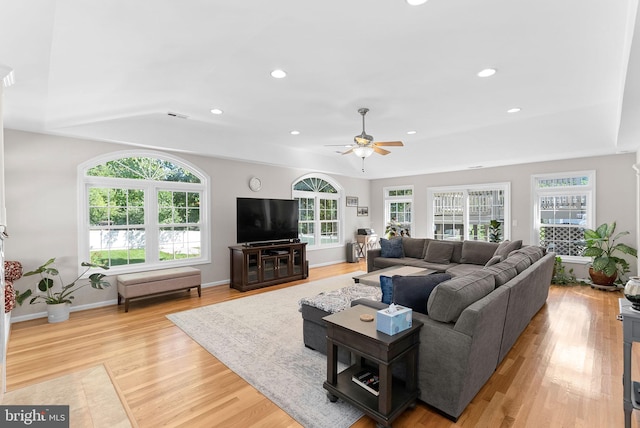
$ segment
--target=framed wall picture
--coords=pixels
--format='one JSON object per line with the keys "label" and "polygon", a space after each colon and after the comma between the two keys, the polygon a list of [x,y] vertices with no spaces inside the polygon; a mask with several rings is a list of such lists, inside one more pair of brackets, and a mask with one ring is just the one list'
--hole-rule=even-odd
{"label": "framed wall picture", "polygon": [[357,207],[358,205],[358,197],[348,196],[346,198],[346,206],[351,207]]}
{"label": "framed wall picture", "polygon": [[364,207],[360,206],[357,209],[357,216],[368,216],[368,207]]}

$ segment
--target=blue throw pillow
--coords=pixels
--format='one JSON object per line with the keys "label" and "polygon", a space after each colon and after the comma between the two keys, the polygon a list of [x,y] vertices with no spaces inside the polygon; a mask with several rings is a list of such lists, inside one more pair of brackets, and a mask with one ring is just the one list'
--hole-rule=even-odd
{"label": "blue throw pillow", "polygon": [[400,258],[404,257],[404,253],[402,243],[402,239],[398,238],[389,240],[382,238],[384,239],[380,239],[381,253],[381,257],[392,258]]}
{"label": "blue throw pillow", "polygon": [[424,276],[406,276],[394,275],[392,278],[392,296],[393,302],[399,305],[410,308],[417,312],[428,314],[427,309],[427,304],[430,294],[437,285],[452,278],[451,274],[443,273],[436,273]]}
{"label": "blue throw pillow", "polygon": [[388,276],[380,275],[380,282],[382,294],[382,303],[391,304],[393,296],[392,295],[393,291],[393,287],[392,278]]}

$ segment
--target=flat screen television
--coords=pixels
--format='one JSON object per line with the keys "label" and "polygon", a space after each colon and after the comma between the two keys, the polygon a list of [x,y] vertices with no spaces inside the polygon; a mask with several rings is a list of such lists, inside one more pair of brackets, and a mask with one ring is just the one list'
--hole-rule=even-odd
{"label": "flat screen television", "polygon": [[241,198],[237,198],[237,243],[250,243],[292,240],[298,238],[298,204],[297,200],[279,199]]}

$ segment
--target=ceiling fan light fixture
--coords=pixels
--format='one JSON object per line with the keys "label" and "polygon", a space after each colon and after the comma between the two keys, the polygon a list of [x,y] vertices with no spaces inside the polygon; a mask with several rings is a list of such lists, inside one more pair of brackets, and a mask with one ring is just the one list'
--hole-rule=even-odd
{"label": "ceiling fan light fixture", "polygon": [[429,0],[406,0],[406,3],[412,6],[416,6],[424,4]]}
{"label": "ceiling fan light fixture", "polygon": [[223,114],[223,110],[218,108],[214,108],[210,110],[211,113],[215,115],[219,115]]}
{"label": "ceiling fan light fixture", "polygon": [[361,158],[365,158],[370,156],[372,155],[374,151],[373,147],[365,146],[360,146],[362,147],[357,147],[353,149],[353,153],[357,156]]}

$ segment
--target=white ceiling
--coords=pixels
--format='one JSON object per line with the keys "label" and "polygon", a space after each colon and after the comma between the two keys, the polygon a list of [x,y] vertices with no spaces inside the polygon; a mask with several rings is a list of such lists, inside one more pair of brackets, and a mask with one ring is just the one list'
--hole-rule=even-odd
{"label": "white ceiling", "polygon": [[[246,1],[229,0],[0,0],[0,63],[14,69],[15,84],[4,91],[4,124],[9,128],[287,166],[357,177],[377,178],[635,151],[640,144],[640,35],[635,33],[638,0],[431,0],[421,6],[411,7],[403,0]],[[366,160],[364,174],[359,157],[335,153],[344,148],[326,145],[350,144],[361,129],[360,107],[369,107],[366,130],[378,141],[403,140],[405,147],[391,147],[387,157],[375,154]],[[479,78],[475,73],[487,67],[497,68],[496,76]],[[269,72],[279,67],[288,72],[286,79],[273,79]],[[224,110],[224,115],[214,116],[209,111],[216,107]],[[187,120],[166,115],[168,111],[187,116]],[[505,113],[510,107],[521,107],[520,113]]]}

